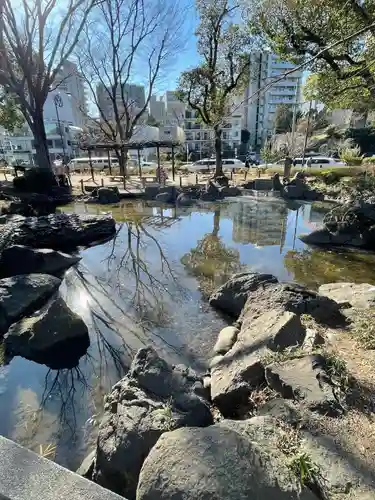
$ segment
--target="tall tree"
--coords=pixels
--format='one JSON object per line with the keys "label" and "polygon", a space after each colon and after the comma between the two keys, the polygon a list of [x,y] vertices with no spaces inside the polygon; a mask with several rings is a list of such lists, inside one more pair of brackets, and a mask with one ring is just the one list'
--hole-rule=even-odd
{"label": "tall tree", "polygon": [[15,101],[15,99],[8,95],[4,95],[0,97],[0,126],[9,132],[12,132],[16,129],[22,126],[25,122],[24,116],[23,116],[19,107]]}
{"label": "tall tree", "polygon": [[281,104],[277,106],[275,115],[274,128],[275,133],[284,133],[292,131],[293,119],[293,111],[292,107],[286,104]]}
{"label": "tall tree", "polygon": [[[375,27],[375,0],[351,0],[347,1],[331,0],[252,0],[250,9],[251,31],[256,33],[276,52],[283,58],[297,63],[306,61],[316,56],[315,60],[308,65],[307,69],[318,75],[313,82],[319,89],[318,95],[326,104],[333,106],[349,106],[359,109],[367,108],[370,101],[374,101],[375,93],[375,47],[374,43]],[[343,39],[358,32],[362,33],[342,43]]]}
{"label": "tall tree", "polygon": [[0,45],[0,84],[12,97],[19,106],[22,113],[34,136],[36,151],[36,163],[38,167],[45,169],[51,169],[43,116],[43,109],[47,96],[59,73],[65,61],[70,57],[77,42],[87,17],[96,0],[66,0],[63,9],[57,0],[24,0],[17,2],[13,0],[2,0],[1,4]]}
{"label": "tall tree", "polygon": [[[77,58],[89,91],[92,104],[99,112],[99,118],[89,118],[93,125],[100,129],[107,142],[118,146],[115,150],[119,160],[120,169],[125,181],[128,145],[137,124],[147,120],[147,110],[153,90],[165,73],[174,57],[183,47],[184,40],[183,31],[184,9],[179,6],[177,0],[104,0],[93,10],[93,14],[86,24],[82,40],[77,48]],[[143,87],[143,91],[133,85],[135,81]]]}
{"label": "tall tree", "polygon": [[177,93],[180,100],[187,103],[192,109],[196,111],[201,122],[214,130],[215,140],[216,168],[215,176],[222,176],[222,130],[231,111],[233,100],[247,81],[249,77],[250,60],[249,56],[250,42],[249,36],[236,22],[240,13],[240,6],[236,1],[226,0],[196,0],[196,4],[200,21],[196,34],[198,41],[198,51],[202,60],[200,65],[182,73],[179,82]]}

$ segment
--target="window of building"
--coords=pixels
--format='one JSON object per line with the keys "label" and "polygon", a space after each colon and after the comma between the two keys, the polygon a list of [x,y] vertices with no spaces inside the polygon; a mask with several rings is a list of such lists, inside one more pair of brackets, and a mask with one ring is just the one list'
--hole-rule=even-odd
{"label": "window of building", "polygon": [[52,142],[54,142],[54,148],[63,148],[63,141],[60,139],[56,139]]}

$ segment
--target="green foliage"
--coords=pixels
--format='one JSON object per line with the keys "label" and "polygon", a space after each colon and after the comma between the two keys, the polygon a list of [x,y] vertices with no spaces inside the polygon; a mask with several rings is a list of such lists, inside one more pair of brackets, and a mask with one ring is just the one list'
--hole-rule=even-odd
{"label": "green foliage", "polygon": [[198,51],[201,57],[201,63],[196,67],[182,73],[180,77],[176,94],[179,99],[187,104],[197,112],[199,120],[207,126],[214,129],[215,133],[217,162],[218,168],[216,175],[222,175],[221,160],[221,132],[225,123],[225,119],[233,109],[233,100],[243,89],[248,81],[250,60],[249,59],[249,37],[243,28],[235,23],[240,12],[240,7],[229,0],[197,0],[196,4],[200,22],[196,33],[198,41]]}
{"label": "green foliage", "polygon": [[21,127],[26,122],[21,112],[19,107],[14,99],[8,96],[4,96],[0,101],[0,125],[6,130],[10,132],[14,132],[14,130]]}
{"label": "green foliage", "polygon": [[274,127],[276,133],[284,133],[292,131],[293,117],[293,109],[290,105],[284,104],[279,104],[276,108]]}
{"label": "green foliage", "polygon": [[147,119],[146,124],[150,126],[159,127],[160,125],[155,118],[151,115],[149,115]]}
{"label": "green foliage", "polygon": [[[375,12],[373,0],[362,2],[355,1],[341,2],[334,0],[263,0],[255,3],[255,7],[251,8],[249,23],[251,32],[256,34],[269,47],[282,58],[297,63],[304,62],[314,56],[319,55],[305,68],[313,73],[308,82],[305,94],[307,98],[319,99],[331,107],[348,107],[362,110],[374,108],[375,86],[374,58],[375,47],[373,36],[374,30]],[[342,43],[343,38],[369,26],[367,33],[354,37],[349,41]],[[322,51],[323,46],[328,48]]]}
{"label": "green foliage", "polygon": [[300,452],[294,456],[291,460],[289,465],[291,469],[296,475],[299,479],[301,486],[306,486],[317,485],[320,474],[320,470],[318,466],[313,462],[310,456],[305,452]]}
{"label": "green foliage", "polygon": [[267,166],[270,163],[276,162],[280,157],[280,153],[276,151],[272,148],[272,144],[270,141],[266,140],[263,146],[260,151],[260,155],[263,162],[264,161]]}
{"label": "green foliage", "polygon": [[341,177],[340,177],[339,173],[335,172],[334,170],[330,170],[330,171],[323,174],[322,177],[324,182],[328,185],[332,185],[337,183],[340,182]]}
{"label": "green foliage", "polygon": [[368,153],[370,152],[375,153],[375,127],[366,127],[364,128],[348,128],[345,132],[345,137],[352,139],[355,144],[360,147],[362,153]]}
{"label": "green foliage", "polygon": [[359,166],[362,164],[364,156],[362,155],[361,154],[360,148],[357,146],[353,148],[346,148],[341,151],[340,152],[340,156],[341,160],[345,161],[348,165],[353,166]]}

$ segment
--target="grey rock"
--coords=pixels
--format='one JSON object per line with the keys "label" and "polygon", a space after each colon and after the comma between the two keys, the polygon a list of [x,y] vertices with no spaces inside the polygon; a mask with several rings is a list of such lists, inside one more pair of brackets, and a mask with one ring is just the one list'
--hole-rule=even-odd
{"label": "grey rock", "polygon": [[219,334],[217,341],[214,347],[214,352],[217,354],[224,354],[229,351],[235,342],[236,342],[239,331],[239,329],[233,326],[229,326],[222,329]]}
{"label": "grey rock", "polygon": [[160,203],[170,203],[174,200],[171,197],[170,193],[164,192],[165,193],[161,193],[157,194],[155,200]]}
{"label": "grey rock", "polygon": [[259,409],[258,407],[257,416],[264,416],[268,418],[271,417],[295,427],[300,423],[303,417],[299,405],[295,402],[290,400],[286,400],[281,398],[276,398],[265,402]]}
{"label": "grey rock", "polygon": [[[47,364],[52,367],[61,367],[62,358],[66,367],[66,350],[72,366],[76,366],[79,359],[86,351],[89,345],[88,329],[83,320],[68,307],[62,297],[50,300],[42,309],[35,312],[30,316],[21,320],[10,327],[4,338],[5,353],[9,356],[20,356],[41,363]],[[78,354],[72,346],[81,345],[82,339],[84,347]],[[57,358],[56,365],[53,358]]]}
{"label": "grey rock", "polygon": [[281,192],[283,189],[283,185],[280,180],[280,174],[276,172],[272,178],[272,189],[276,191]]}
{"label": "grey rock", "polygon": [[52,276],[41,274],[30,274],[28,275],[20,275],[8,278],[0,279],[0,334],[5,333],[10,325],[24,316],[33,312],[45,302],[57,289],[60,286],[61,280]]}
{"label": "grey rock", "polygon": [[224,416],[232,416],[237,406],[246,401],[252,390],[264,381],[264,367],[263,358],[268,349],[275,350],[301,344],[303,343],[305,332],[299,319],[295,314],[281,310],[269,310],[246,326],[246,328],[242,327],[235,344],[215,365],[211,366],[211,396],[213,401],[218,407]]}
{"label": "grey rock", "polygon": [[280,363],[276,363],[269,365],[265,368],[266,381],[270,387],[279,393],[285,398],[294,399],[301,402],[305,408],[325,414],[336,415],[342,413],[342,407],[335,392],[334,385],[330,383],[330,379],[324,371],[324,359],[319,355],[310,355],[300,358],[293,359]]}
{"label": "grey rock", "polygon": [[375,286],[365,283],[360,284],[343,282],[331,283],[322,285],[318,288],[320,294],[328,297],[336,302],[343,307],[352,307],[362,309],[374,307],[375,303]]}
{"label": "grey rock", "polygon": [[192,199],[189,195],[184,193],[180,193],[178,196],[176,201],[177,205],[182,206],[190,206],[194,204],[194,199]]}
{"label": "grey rock", "polygon": [[283,196],[289,199],[303,199],[304,197],[305,187],[302,185],[289,185],[284,187],[283,192]]}
{"label": "grey rock", "polygon": [[362,234],[356,233],[349,231],[343,230],[337,233],[331,233],[327,228],[323,228],[311,232],[310,234],[299,236],[300,240],[307,244],[312,245],[340,246],[367,247],[367,241]]}
{"label": "grey rock", "polygon": [[228,314],[237,318],[240,314],[247,300],[251,293],[259,288],[267,287],[269,284],[277,282],[277,278],[270,274],[260,273],[240,273],[235,275],[213,293],[209,300],[210,305],[227,313]]}
{"label": "grey rock", "polygon": [[86,478],[91,480],[95,465],[96,454],[96,450],[94,449],[87,455],[76,472],[79,475]]}
{"label": "grey rock", "polygon": [[243,500],[272,498],[272,500],[312,500],[316,498],[306,489],[301,491],[286,462],[280,456],[250,440],[240,433],[221,425],[215,425],[204,429],[190,428],[180,429],[164,434],[150,452],[143,465],[137,490],[137,500],[224,500]]}
{"label": "grey rock", "polygon": [[75,264],[80,261],[80,257],[67,254],[49,249],[34,249],[20,245],[14,245],[5,249],[2,253],[0,259],[0,274],[4,277],[12,276],[22,274],[38,273],[47,274],[58,276],[64,271]]}
{"label": "grey rock", "polygon": [[139,351],[133,361],[128,374],[114,386],[111,393],[106,397],[105,412],[98,436],[96,462],[93,479],[101,485],[129,498],[134,498],[140,470],[144,460],[161,435],[165,432],[184,426],[205,426],[214,423],[208,405],[203,396],[204,392],[202,381],[192,370],[182,365],[172,367],[162,360],[152,348],[144,348]]}
{"label": "grey rock", "polygon": [[223,197],[235,197],[243,195],[241,189],[235,186],[225,186],[221,188],[220,187],[220,192]]}
{"label": "grey rock", "polygon": [[[314,435],[305,429],[301,434],[301,451],[306,453],[314,464],[319,468],[321,477],[320,479],[327,498],[331,499],[340,500],[353,499],[357,500],[374,498],[375,473],[362,470],[359,463],[355,461],[342,450],[332,437],[325,435]],[[372,496],[366,496],[370,494],[370,491]]]}
{"label": "grey rock", "polygon": [[113,204],[118,203],[120,202],[120,198],[119,191],[117,187],[102,187],[97,190],[97,194],[98,200],[100,204]]}
{"label": "grey rock", "polygon": [[260,287],[250,292],[239,321],[245,326],[264,312],[273,309],[283,309],[299,315],[304,314],[308,314],[314,317],[318,322],[330,324],[345,324],[345,319],[340,312],[340,308],[335,301],[325,296],[320,295],[316,292],[295,284],[278,283],[264,288]]}
{"label": "grey rock", "polygon": [[115,221],[110,215],[104,215],[98,216],[60,213],[46,216],[36,217],[27,217],[21,221],[9,223],[5,225],[0,233],[0,251],[13,245],[23,245],[34,248],[48,248],[57,249],[73,247],[95,243],[111,237],[116,233]]}

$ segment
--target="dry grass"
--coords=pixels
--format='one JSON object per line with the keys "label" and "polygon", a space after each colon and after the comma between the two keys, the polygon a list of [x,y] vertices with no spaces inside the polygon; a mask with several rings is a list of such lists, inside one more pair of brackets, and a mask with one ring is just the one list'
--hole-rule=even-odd
{"label": "dry grass", "polygon": [[362,347],[367,350],[375,350],[375,308],[369,308],[371,309],[358,310],[354,318],[350,329],[353,336]]}

